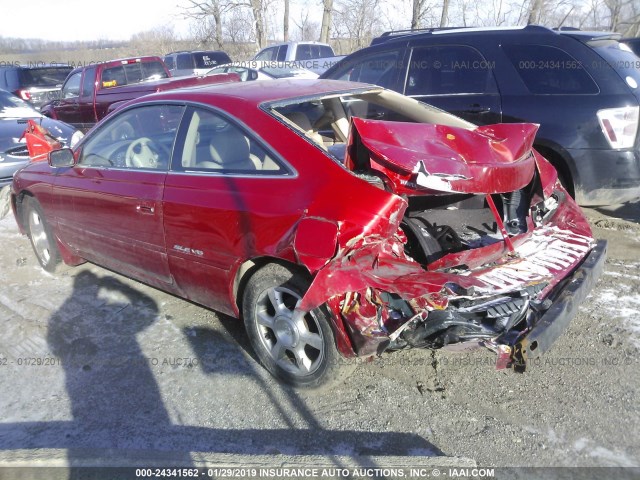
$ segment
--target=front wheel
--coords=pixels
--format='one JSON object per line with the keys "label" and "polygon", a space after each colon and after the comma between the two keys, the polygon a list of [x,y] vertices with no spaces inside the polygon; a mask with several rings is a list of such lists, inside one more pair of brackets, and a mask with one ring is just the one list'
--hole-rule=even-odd
{"label": "front wheel", "polygon": [[41,207],[37,200],[29,197],[25,199],[26,205],[26,224],[30,240],[35,254],[39,262],[43,269],[49,272],[54,272],[60,263],[60,253],[57,246],[56,241],[47,222],[46,221]]}
{"label": "front wheel", "polygon": [[247,283],[243,301],[243,314],[246,329],[253,348],[260,361],[269,372],[279,379],[295,387],[304,388],[326,387],[340,381],[351,371],[350,364],[338,353],[333,332],[326,315],[321,309],[316,309],[311,312],[300,312],[294,311],[309,286],[308,280],[293,270],[278,264],[271,264],[256,272]]}

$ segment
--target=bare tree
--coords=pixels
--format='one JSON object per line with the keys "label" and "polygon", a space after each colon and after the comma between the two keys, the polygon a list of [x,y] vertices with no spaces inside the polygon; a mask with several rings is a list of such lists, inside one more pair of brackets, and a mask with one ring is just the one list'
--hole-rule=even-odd
{"label": "bare tree", "polygon": [[329,39],[331,25],[332,21],[333,5],[333,0],[323,0],[323,13],[320,34],[319,41],[321,42],[328,43]]}
{"label": "bare tree", "polygon": [[253,18],[250,12],[246,9],[234,9],[224,16],[223,21],[223,38],[226,44],[227,43],[235,45],[251,43],[255,43],[255,37],[253,29]]}
{"label": "bare tree", "polygon": [[300,17],[299,21],[293,20],[299,32],[295,35],[296,40],[303,41],[310,41],[318,38],[319,32],[320,31],[319,26],[317,22],[313,22],[309,17],[309,10],[305,10],[300,12]]}
{"label": "bare tree", "polygon": [[289,41],[289,0],[284,0],[284,8],[283,29],[283,38],[285,42]]}
{"label": "bare tree", "polygon": [[206,0],[202,1],[196,0],[189,0],[189,6],[183,8],[185,17],[195,19],[196,23],[191,25],[192,35],[197,36],[200,41],[214,41],[218,49],[223,47],[222,30],[222,19],[223,11],[228,10],[227,5],[221,5],[220,0]]}
{"label": "bare tree", "polygon": [[536,24],[540,23],[541,14],[543,7],[544,0],[531,0],[531,2],[527,22],[527,24]]}
{"label": "bare tree", "polygon": [[263,0],[189,0],[189,6],[184,8],[184,15],[188,18],[192,18],[197,21],[200,25],[193,28],[196,32],[200,32],[201,35],[208,32],[209,36],[216,44],[221,49],[223,45],[223,19],[230,11],[241,8],[247,8],[251,11],[253,18],[253,28],[255,41],[258,48],[266,47],[266,34],[264,18],[264,7]]}
{"label": "bare tree", "polygon": [[448,21],[449,0],[443,0],[442,13],[441,12],[440,26],[441,28],[446,26]]}
{"label": "bare tree", "polygon": [[168,53],[177,49],[177,42],[173,27],[169,25],[159,26],[148,31],[138,33],[133,35],[130,40],[130,44],[136,48],[142,50],[154,52],[154,54],[166,55]]}
{"label": "bare tree", "polygon": [[434,5],[428,0],[412,0],[412,6],[411,29],[414,30],[423,27],[426,23],[430,23],[427,18],[433,13]]}
{"label": "bare tree", "polygon": [[335,12],[335,20],[334,24],[337,32],[342,36],[350,39],[350,50],[354,50],[362,48],[366,46],[370,43],[372,38],[382,32],[382,27],[378,19],[381,0],[338,0]]}

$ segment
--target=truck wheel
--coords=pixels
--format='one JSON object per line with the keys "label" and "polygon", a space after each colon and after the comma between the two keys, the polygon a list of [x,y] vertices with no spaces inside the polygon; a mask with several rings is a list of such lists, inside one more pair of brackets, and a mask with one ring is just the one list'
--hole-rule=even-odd
{"label": "truck wheel", "polygon": [[243,300],[243,314],[245,326],[253,348],[263,366],[275,377],[295,387],[302,388],[328,387],[341,380],[352,371],[354,365],[342,357],[337,350],[333,331],[325,313],[320,308],[306,313],[299,313],[294,310],[310,284],[304,277],[293,270],[279,264],[270,264],[256,272],[247,283]]}

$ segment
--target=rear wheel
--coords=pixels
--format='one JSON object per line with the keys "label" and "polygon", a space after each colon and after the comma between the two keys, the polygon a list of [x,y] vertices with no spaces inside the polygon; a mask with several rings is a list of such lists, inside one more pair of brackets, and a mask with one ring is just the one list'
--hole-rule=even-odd
{"label": "rear wheel", "polygon": [[243,301],[243,313],[246,329],[253,348],[260,361],[269,372],[279,379],[295,387],[304,388],[326,387],[339,381],[351,372],[350,364],[337,351],[334,334],[326,315],[321,308],[308,312],[299,312],[295,310],[310,284],[304,277],[293,270],[278,264],[270,264],[255,273],[247,284]]}
{"label": "rear wheel", "polygon": [[43,213],[42,208],[38,201],[32,198],[26,198],[26,226],[33,249],[39,262],[43,269],[49,272],[54,272],[60,263],[60,253],[57,246],[56,241],[46,220]]}

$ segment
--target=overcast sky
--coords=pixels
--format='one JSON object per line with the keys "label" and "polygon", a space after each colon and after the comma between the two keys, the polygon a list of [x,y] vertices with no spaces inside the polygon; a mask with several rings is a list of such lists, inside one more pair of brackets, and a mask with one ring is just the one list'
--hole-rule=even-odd
{"label": "overcast sky", "polygon": [[177,34],[188,33],[187,21],[181,17],[182,9],[177,5],[187,5],[186,0],[0,0],[0,36],[22,38],[39,38],[49,40],[96,40],[101,39],[128,40],[133,34],[148,30],[160,25],[173,24]]}
{"label": "overcast sky", "polygon": [[[184,7],[191,5],[189,0],[0,0],[0,37],[33,38],[64,41],[109,39],[114,40],[128,40],[134,34],[150,30],[161,25],[172,25],[176,36],[188,36],[190,20],[183,18]],[[295,29],[295,22],[300,19],[300,12],[309,11],[311,20],[319,24],[322,10],[322,2],[318,0],[291,0],[290,32]],[[395,14],[402,16],[401,24],[408,28],[409,12],[404,12],[402,8],[409,4],[400,0],[395,5],[396,9],[385,13],[393,18]],[[284,3],[280,0],[271,5],[278,5],[277,22],[281,21],[281,4]]]}

